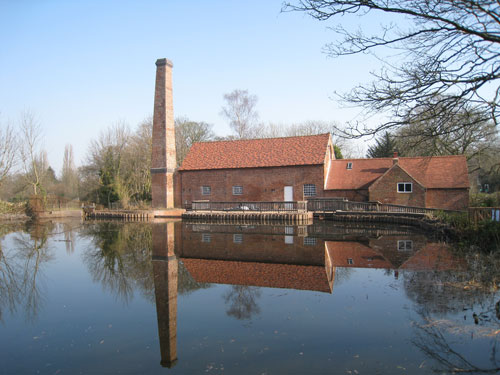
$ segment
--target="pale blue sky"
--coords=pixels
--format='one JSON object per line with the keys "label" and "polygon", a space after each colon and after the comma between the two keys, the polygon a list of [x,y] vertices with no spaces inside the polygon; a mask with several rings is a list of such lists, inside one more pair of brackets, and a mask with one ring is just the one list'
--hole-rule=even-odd
{"label": "pale blue sky", "polygon": [[293,123],[308,120],[336,121],[343,123],[356,115],[356,111],[341,109],[332,99],[334,91],[347,91],[357,83],[368,81],[374,62],[367,55],[330,60],[322,51],[323,46],[337,38],[327,26],[301,13],[280,13],[282,0],[235,1],[88,1],[0,0],[0,123],[15,122],[23,109],[30,109],[36,114],[44,129],[45,143],[50,162],[59,174],[65,144],[73,144],[78,165],[82,162],[91,139],[97,137],[100,130],[117,121],[125,121],[133,128],[143,119],[152,113],[156,59],[165,57],[173,61],[174,107],[175,116],[186,116],[195,121],[205,121],[214,125],[214,131],[220,135],[229,134],[229,128],[220,114],[224,94],[236,89],[247,89],[258,97],[258,111],[263,122]]}

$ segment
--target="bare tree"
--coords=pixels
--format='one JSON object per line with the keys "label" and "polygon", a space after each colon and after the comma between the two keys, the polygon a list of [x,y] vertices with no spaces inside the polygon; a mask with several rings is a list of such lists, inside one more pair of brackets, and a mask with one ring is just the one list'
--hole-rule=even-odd
{"label": "bare tree", "polygon": [[216,137],[212,130],[212,125],[204,122],[199,122],[191,121],[187,118],[177,118],[175,121],[176,149],[177,153],[177,164],[180,165],[184,159],[194,142],[201,142],[213,140]]}
{"label": "bare tree", "polygon": [[43,184],[46,172],[48,168],[48,164],[46,152],[42,148],[42,141],[43,139],[41,126],[32,111],[26,110],[22,112],[20,120],[20,134],[22,141],[19,148],[20,152],[23,171],[26,182],[33,190],[34,195],[36,195],[43,191]]}
{"label": "bare tree", "polygon": [[4,126],[0,126],[0,187],[15,165],[17,148],[18,148],[17,141],[13,128],[9,125]]}
{"label": "bare tree", "polygon": [[256,130],[258,126],[258,113],[256,109],[257,100],[257,96],[249,94],[248,90],[238,90],[238,89],[224,95],[224,99],[227,104],[222,108],[221,115],[227,119],[232,130],[235,132],[238,139],[251,138],[255,137]]}
{"label": "bare tree", "polygon": [[78,194],[78,176],[76,168],[74,163],[73,150],[72,145],[68,144],[65,148],[63,160],[62,174],[61,181],[63,185],[63,192],[65,197],[70,199],[75,198]]}
{"label": "bare tree", "polygon": [[152,148],[152,118],[147,118],[139,124],[136,130],[131,134],[127,145],[123,153],[123,159],[121,167],[121,173],[123,180],[127,187],[131,199],[137,202],[142,202],[151,199],[151,173],[150,175]]}
{"label": "bare tree", "polygon": [[[451,112],[447,114],[446,119],[438,117],[442,110],[439,103],[432,102],[421,109],[426,113],[421,117],[416,115],[403,126],[396,131],[393,138],[398,145],[399,151],[406,156],[464,155],[470,160],[493,150],[497,140],[497,130],[489,117],[485,114],[477,111],[464,104],[459,112]],[[428,116],[435,112],[436,116]]]}
{"label": "bare tree", "polygon": [[[345,131],[347,136],[360,137],[373,134],[403,125],[417,117],[435,117],[436,121],[447,121],[448,114],[458,112],[466,102],[480,112],[489,114],[490,120],[497,124],[497,114],[500,98],[500,89],[498,82],[500,75],[500,6],[497,0],[349,0],[345,1],[309,0],[297,0],[295,4],[285,3],[284,11],[304,11],[319,21],[348,20],[359,16],[377,21],[386,16],[387,22],[377,33],[366,35],[360,30],[350,30],[338,24],[333,29],[342,39],[326,46],[326,51],[331,57],[380,52],[389,56],[382,71],[374,74],[375,79],[373,83],[356,87],[349,93],[341,96],[346,101],[366,109],[367,114],[390,111],[393,115],[389,120],[375,127],[352,123]],[[429,113],[429,101],[438,98],[440,113]],[[396,54],[386,53],[392,49]],[[379,53],[378,58],[384,60]]]}
{"label": "bare tree", "polygon": [[100,203],[110,205],[112,202],[119,201],[126,207],[130,198],[130,192],[125,181],[125,174],[122,165],[127,146],[130,141],[130,132],[129,127],[124,123],[120,122],[115,124],[101,133],[98,139],[91,141],[87,156],[87,165],[85,169],[86,176],[99,176],[99,185],[95,187]]}

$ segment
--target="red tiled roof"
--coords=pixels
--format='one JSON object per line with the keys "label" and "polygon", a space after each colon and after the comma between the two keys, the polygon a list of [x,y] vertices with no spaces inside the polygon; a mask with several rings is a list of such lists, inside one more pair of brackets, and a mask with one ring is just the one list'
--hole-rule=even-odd
{"label": "red tiled roof", "polygon": [[330,135],[325,133],[320,135],[277,138],[204,142],[194,143],[179,170],[198,170],[243,168],[289,166],[323,164]]}
{"label": "red tiled roof", "polygon": [[[465,156],[461,155],[454,156],[412,157],[399,157],[398,163],[401,167],[426,188],[468,188],[469,184],[467,164]],[[393,158],[376,158],[372,159],[346,159],[333,161],[326,186],[326,190],[341,190],[366,189],[389,169],[393,164]],[[346,169],[348,161],[352,163],[352,169]]]}
{"label": "red tiled roof", "polygon": [[186,268],[194,279],[198,282],[266,287],[317,291],[331,293],[332,286],[327,277],[326,271],[324,266],[306,266],[282,264],[250,262],[228,261],[186,258],[181,258]]}
{"label": "red tiled roof", "polygon": [[[370,247],[358,242],[346,241],[325,241],[327,249],[332,260],[332,264],[337,267],[368,268],[381,268],[385,269],[394,268],[394,265],[382,255],[375,250],[370,248]],[[349,258],[352,262],[351,264],[347,263]]]}
{"label": "red tiled roof", "polygon": [[464,268],[465,262],[452,254],[448,245],[440,243],[429,243],[424,248],[419,251],[403,264],[400,268],[413,271],[428,270],[442,271],[447,270],[459,270]]}

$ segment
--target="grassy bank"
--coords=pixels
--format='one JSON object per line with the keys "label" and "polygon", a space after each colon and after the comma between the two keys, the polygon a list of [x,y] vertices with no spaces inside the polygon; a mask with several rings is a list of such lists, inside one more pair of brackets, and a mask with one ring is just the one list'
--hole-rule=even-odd
{"label": "grassy bank", "polygon": [[26,205],[25,203],[14,203],[2,201],[0,199],[0,214],[23,214],[25,213]]}
{"label": "grassy bank", "polygon": [[500,252],[500,222],[492,221],[483,221],[475,224],[470,221],[467,213],[451,213],[439,212],[435,215],[440,221],[449,225],[452,233],[453,238],[462,248],[476,251],[489,252]]}

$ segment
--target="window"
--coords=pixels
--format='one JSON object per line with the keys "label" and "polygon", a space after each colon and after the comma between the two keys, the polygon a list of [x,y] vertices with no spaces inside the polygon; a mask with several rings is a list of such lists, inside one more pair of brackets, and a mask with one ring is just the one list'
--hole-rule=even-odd
{"label": "window", "polygon": [[241,186],[233,186],[232,189],[232,194],[235,195],[242,195],[243,193],[243,187]]}
{"label": "window", "polygon": [[316,245],[317,241],[318,240],[314,237],[304,237],[303,244],[304,242],[304,245],[312,246]]}
{"label": "window", "polygon": [[243,242],[243,234],[241,234],[235,233],[237,234],[233,234],[233,243],[238,244],[244,243]]}
{"label": "window", "polygon": [[304,195],[305,197],[310,196],[315,196],[316,194],[316,188],[315,184],[304,184],[303,189]]}
{"label": "window", "polygon": [[412,183],[406,182],[399,182],[397,185],[397,189],[398,193],[412,193]]}
{"label": "window", "polygon": [[397,247],[398,245],[398,251],[412,251],[413,249],[413,241],[411,240],[398,240]]}
{"label": "window", "polygon": [[202,233],[202,242],[208,243],[211,242],[211,234],[209,233]]}
{"label": "window", "polygon": [[346,168],[346,169],[350,169],[348,170],[352,169],[352,162],[348,162]]}
{"label": "window", "polygon": [[211,187],[209,186],[202,186],[202,195],[210,195],[211,193]]}
{"label": "window", "polygon": [[347,260],[347,264],[349,265],[353,265],[354,263],[352,258],[348,258]]}

